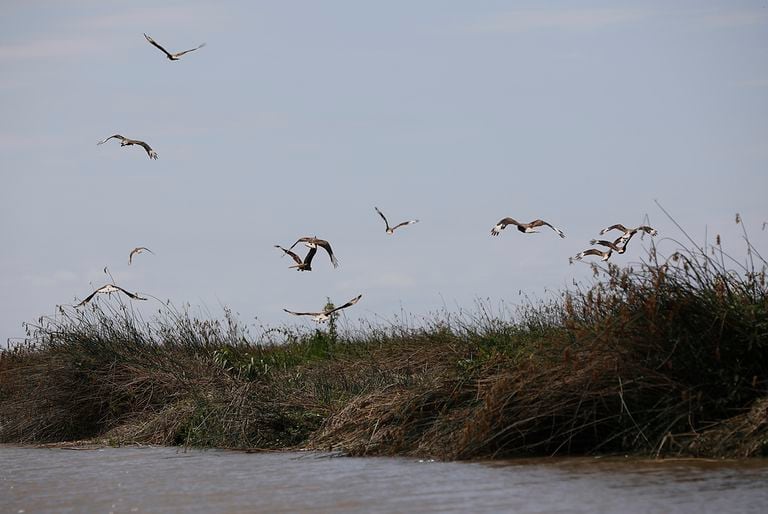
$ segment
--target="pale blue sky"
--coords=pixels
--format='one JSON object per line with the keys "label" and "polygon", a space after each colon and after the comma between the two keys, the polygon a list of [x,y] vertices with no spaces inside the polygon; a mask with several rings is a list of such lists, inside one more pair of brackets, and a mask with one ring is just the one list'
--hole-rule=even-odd
{"label": "pale blue sky", "polygon": [[[638,224],[647,214],[658,229],[661,248],[672,248],[663,236],[682,237],[652,201],[657,198],[698,240],[719,232],[733,253],[743,255],[734,213],[741,212],[757,248],[768,255],[768,232],[759,229],[768,216],[768,6],[765,1],[611,2],[433,1],[412,2],[134,2],[92,1],[4,2],[0,12],[0,338],[23,336],[21,324],[83,297],[108,281],[101,270],[106,264],[121,287],[221,314],[221,305],[234,309],[245,323],[299,323],[281,309],[310,310],[322,307],[327,296],[339,303],[364,293],[347,318],[390,319],[403,310],[418,317],[442,308],[471,307],[477,298],[516,303],[519,291],[541,298],[589,275],[588,265],[567,263],[607,223]],[[319,253],[312,273],[295,273],[273,244],[287,246],[304,234],[329,239],[341,264],[335,271]],[[527,222],[540,216],[566,231],[563,241],[550,231],[526,236],[508,228],[498,239],[488,235],[492,226],[505,215]],[[141,148],[94,144],[114,132],[147,141],[160,155],[151,162]],[[142,38],[144,31],[173,52],[208,42],[206,47],[172,63]],[[415,217],[423,221],[388,237],[372,206],[378,205],[393,222]],[[634,241],[628,253],[613,260],[620,264],[639,260],[648,241]],[[152,248],[157,255],[142,254],[128,267],[128,251],[139,244]],[[148,314],[158,309],[156,301],[139,306]]]}

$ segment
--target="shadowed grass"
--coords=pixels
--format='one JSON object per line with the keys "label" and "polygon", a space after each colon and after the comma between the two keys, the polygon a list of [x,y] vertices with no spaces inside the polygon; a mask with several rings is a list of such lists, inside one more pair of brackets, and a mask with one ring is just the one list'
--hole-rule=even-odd
{"label": "shadowed grass", "polygon": [[649,455],[768,455],[768,300],[766,294],[766,263],[746,238],[747,258],[743,264],[729,257],[720,246],[679,248],[663,259],[652,245],[647,261],[626,269],[593,266],[595,283],[569,291],[553,301],[525,305],[514,312],[495,313],[481,302],[472,313],[443,314],[416,327],[403,323],[343,330],[268,329],[253,338],[226,312],[223,320],[203,321],[171,309],[152,322],[143,321],[125,305],[97,304],[82,311],[65,309],[30,326],[27,342],[0,354],[0,440],[28,442],[59,441],[96,437],[118,443],[130,441],[224,447],[340,449],[353,454],[405,454],[457,458],[625,452]]}

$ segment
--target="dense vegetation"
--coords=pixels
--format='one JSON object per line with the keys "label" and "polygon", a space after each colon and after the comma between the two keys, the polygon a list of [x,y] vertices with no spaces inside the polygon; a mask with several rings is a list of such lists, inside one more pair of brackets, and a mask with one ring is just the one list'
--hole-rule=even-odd
{"label": "dense vegetation", "polygon": [[554,301],[523,306],[513,314],[495,314],[480,304],[473,314],[445,314],[417,327],[399,324],[340,330],[335,319],[326,327],[309,332],[286,328],[266,330],[254,339],[228,314],[220,321],[201,321],[185,312],[168,311],[157,320],[145,323],[124,303],[113,309],[109,300],[80,311],[65,309],[30,326],[27,340],[0,354],[0,442],[45,442],[95,438],[115,444],[134,442],[220,447],[337,449],[354,454],[405,454],[457,458],[621,452],[647,455],[768,456],[768,305],[765,261],[748,242],[746,263],[731,259],[718,245],[682,250],[662,259],[653,246],[647,260],[635,268],[594,267],[595,283],[568,291]]}

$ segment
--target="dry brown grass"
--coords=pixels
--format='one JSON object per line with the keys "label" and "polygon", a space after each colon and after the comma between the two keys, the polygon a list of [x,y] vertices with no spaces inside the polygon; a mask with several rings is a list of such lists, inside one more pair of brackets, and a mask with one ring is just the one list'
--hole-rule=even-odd
{"label": "dry brown grass", "polygon": [[481,306],[473,314],[445,314],[422,326],[370,326],[359,331],[271,329],[253,339],[231,318],[201,321],[178,311],[150,324],[136,318],[126,306],[63,312],[31,326],[27,343],[0,354],[0,440],[23,442],[68,441],[97,436],[118,444],[133,442],[241,448],[329,448],[360,455],[428,455],[447,459],[620,452],[648,455],[746,456],[768,454],[766,403],[768,396],[768,303],[765,262],[752,252],[748,261],[731,270],[721,249],[713,256],[699,247],[660,259],[653,247],[648,261],[635,269],[595,268],[595,284],[564,293],[558,301],[525,306],[505,320]]}

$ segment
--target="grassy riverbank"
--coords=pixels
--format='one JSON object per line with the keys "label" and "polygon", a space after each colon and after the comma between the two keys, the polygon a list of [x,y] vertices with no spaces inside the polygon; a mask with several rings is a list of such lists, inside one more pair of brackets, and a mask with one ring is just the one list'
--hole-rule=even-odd
{"label": "grassy riverbank", "polygon": [[554,301],[521,307],[514,315],[498,316],[479,306],[474,314],[439,316],[422,326],[370,326],[352,331],[338,329],[334,323],[319,330],[271,329],[253,338],[230,315],[219,321],[203,321],[173,310],[148,323],[134,316],[128,304],[111,310],[108,300],[78,312],[68,309],[29,326],[29,341],[0,354],[0,442],[44,442],[99,438],[115,444],[130,442],[239,448],[330,448],[356,454],[409,454],[452,459],[560,454],[627,453],[643,455],[768,456],[768,303],[765,262],[751,249],[746,265],[731,260],[716,246],[682,251],[665,258],[650,254],[646,263],[633,269],[595,268],[595,283],[569,291]]}

